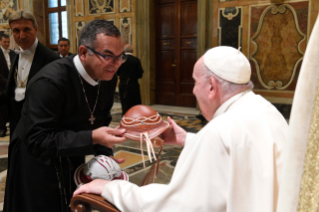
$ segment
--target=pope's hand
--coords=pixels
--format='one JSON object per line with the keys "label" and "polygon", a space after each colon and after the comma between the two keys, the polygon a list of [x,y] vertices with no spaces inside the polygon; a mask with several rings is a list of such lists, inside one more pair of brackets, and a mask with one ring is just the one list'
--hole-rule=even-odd
{"label": "pope's hand", "polygon": [[126,140],[126,137],[124,137],[125,129],[115,129],[108,127],[100,127],[99,129],[93,130],[92,135],[93,144],[98,144],[112,148],[115,144],[122,143]]}
{"label": "pope's hand", "polygon": [[169,117],[167,117],[167,119],[170,124],[169,128],[161,135],[162,139],[166,142],[164,143],[172,144],[176,144],[181,146],[185,146],[184,145],[186,139],[187,133],[184,129],[177,125],[175,121]]}
{"label": "pope's hand", "polygon": [[95,179],[97,180],[94,180],[89,183],[83,185],[78,188],[73,194],[73,196],[83,193],[89,193],[99,195],[101,195],[104,189],[105,185],[109,183],[110,181],[99,179]]}

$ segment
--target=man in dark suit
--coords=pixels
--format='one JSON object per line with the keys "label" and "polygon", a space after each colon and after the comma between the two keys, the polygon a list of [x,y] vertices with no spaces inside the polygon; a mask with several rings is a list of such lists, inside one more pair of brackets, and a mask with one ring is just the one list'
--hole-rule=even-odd
{"label": "man in dark suit", "polygon": [[68,39],[64,38],[60,38],[58,41],[58,48],[59,56],[62,58],[68,57],[69,56],[73,54],[69,52],[70,48],[70,41]]}
{"label": "man in dark suit", "polygon": [[49,49],[39,42],[36,36],[38,28],[37,22],[33,14],[25,11],[16,11],[9,17],[9,24],[12,31],[15,42],[20,46],[20,50],[15,50],[15,52],[19,54],[13,60],[9,74],[5,94],[6,102],[9,114],[10,130],[10,136],[12,137],[14,131],[20,119],[22,107],[24,103],[27,82],[42,68],[49,63],[59,58],[59,56],[53,51]]}
{"label": "man in dark suit", "polygon": [[128,110],[132,107],[141,103],[140,87],[138,81],[138,79],[142,77],[144,72],[142,68],[140,60],[132,55],[133,51],[132,46],[128,44],[124,46],[124,49],[125,53],[128,57],[124,64],[122,64],[118,70],[118,75],[120,78],[119,88],[121,105],[122,105],[122,114],[123,116],[126,112]]}
{"label": "man in dark suit", "polygon": [[[14,51],[13,51],[9,49],[10,43],[10,38],[7,34],[3,34],[0,38],[1,42],[0,59],[0,93],[4,93],[10,68],[14,57],[15,55]],[[8,114],[7,109],[5,105],[1,105],[0,108],[0,137],[4,137],[5,136],[7,131],[6,124],[8,120]]]}

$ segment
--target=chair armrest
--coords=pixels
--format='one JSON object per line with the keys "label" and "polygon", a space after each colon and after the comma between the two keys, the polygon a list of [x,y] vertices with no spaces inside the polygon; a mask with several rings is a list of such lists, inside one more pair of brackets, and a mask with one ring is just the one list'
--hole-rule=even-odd
{"label": "chair armrest", "polygon": [[83,212],[90,211],[93,209],[98,210],[102,212],[120,212],[117,208],[102,197],[97,195],[91,194],[83,193],[73,197],[71,200],[71,208],[73,212]]}

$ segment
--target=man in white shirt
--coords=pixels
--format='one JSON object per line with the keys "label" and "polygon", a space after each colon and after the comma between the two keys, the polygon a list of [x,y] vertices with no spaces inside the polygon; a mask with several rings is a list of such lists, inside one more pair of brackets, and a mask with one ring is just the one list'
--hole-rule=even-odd
{"label": "man in white shirt", "polygon": [[57,54],[39,42],[36,36],[38,28],[37,22],[33,14],[26,11],[17,11],[12,13],[9,19],[9,24],[15,41],[20,47],[20,49],[15,51],[18,55],[14,59],[9,74],[5,94],[6,103],[9,112],[10,132],[10,136],[12,137],[14,131],[20,119],[26,91],[28,83],[35,74],[43,67],[49,63],[59,58]]}
{"label": "man in white shirt", "polygon": [[178,144],[184,146],[175,168],[171,181],[168,185],[155,184],[139,187],[129,182],[119,180],[113,181],[95,180],[88,184],[82,186],[73,194],[76,195],[83,192],[99,194],[116,206],[121,211],[176,211],[253,212],[271,212],[276,210],[277,199],[281,173],[284,147],[287,139],[286,133],[288,129],[287,122],[273,105],[260,96],[253,93],[252,89],[253,85],[250,81],[251,71],[250,63],[240,51],[231,47],[216,47],[207,51],[195,64],[193,75],[195,82],[193,92],[196,97],[203,115],[208,121],[207,125],[196,134],[187,133],[170,118],[168,120],[172,126],[163,135],[164,142]]}
{"label": "man in white shirt", "polygon": [[[15,55],[14,51],[13,51],[9,49],[10,43],[10,38],[7,34],[3,34],[0,38],[2,42],[1,41],[0,61],[0,91],[2,94],[5,90],[6,84],[7,84],[7,80],[11,64]],[[1,137],[5,136],[7,131],[6,124],[8,120],[8,114],[7,109],[5,105],[1,105],[0,108],[0,137]]]}

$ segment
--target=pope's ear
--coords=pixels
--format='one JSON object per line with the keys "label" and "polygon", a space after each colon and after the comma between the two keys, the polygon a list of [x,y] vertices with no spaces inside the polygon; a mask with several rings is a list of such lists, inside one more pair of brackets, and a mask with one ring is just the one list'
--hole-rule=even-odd
{"label": "pope's ear", "polygon": [[209,77],[211,78],[207,81],[208,95],[209,99],[213,99],[217,94],[218,90],[217,81],[214,77]]}
{"label": "pope's ear", "polygon": [[86,47],[82,46],[80,46],[78,51],[79,53],[78,52],[79,58],[84,60],[85,59],[87,55],[86,54],[88,50]]}

